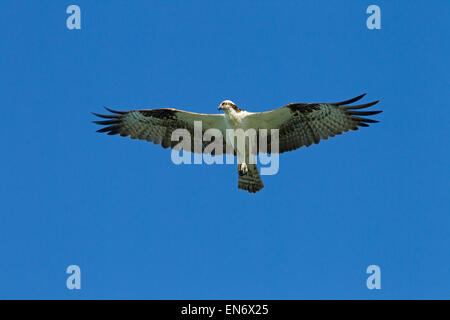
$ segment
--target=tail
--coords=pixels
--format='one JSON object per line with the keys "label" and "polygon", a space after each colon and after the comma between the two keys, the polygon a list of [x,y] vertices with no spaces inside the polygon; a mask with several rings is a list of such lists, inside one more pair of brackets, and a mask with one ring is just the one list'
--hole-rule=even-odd
{"label": "tail", "polygon": [[260,190],[263,189],[264,185],[258,171],[256,164],[247,164],[248,172],[244,175],[239,174],[238,184],[238,188],[244,190],[248,191],[250,193],[255,193]]}

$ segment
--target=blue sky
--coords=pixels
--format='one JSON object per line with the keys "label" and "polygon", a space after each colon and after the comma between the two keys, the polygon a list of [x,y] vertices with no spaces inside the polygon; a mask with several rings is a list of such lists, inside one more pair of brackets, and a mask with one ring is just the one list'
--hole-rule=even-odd
{"label": "blue sky", "polygon": [[[2,144],[0,198],[0,298],[67,299],[423,299],[450,298],[450,223],[448,150],[450,21],[448,1],[213,1],[11,1],[0,4],[0,52],[2,115],[0,134]],[[380,99],[380,123],[281,156],[279,174],[263,177],[265,189],[254,195],[238,190],[235,165],[173,165],[169,151],[149,143],[97,134],[91,112],[102,112],[103,105],[121,109],[174,107],[215,114],[218,103],[229,98],[248,111],[265,111],[292,102],[335,102],[368,92],[365,102]],[[81,30],[66,29],[66,7],[73,3],[81,6]],[[66,289],[66,267],[73,264],[81,267],[82,290]],[[381,266],[381,290],[366,289],[366,267],[373,264]],[[366,8],[372,3],[381,7],[381,30],[368,30]]]}

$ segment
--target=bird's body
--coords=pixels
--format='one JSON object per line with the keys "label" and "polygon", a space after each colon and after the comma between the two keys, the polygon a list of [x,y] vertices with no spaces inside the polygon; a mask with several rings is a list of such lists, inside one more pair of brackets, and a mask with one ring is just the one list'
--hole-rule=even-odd
{"label": "bird's body", "polygon": [[[133,139],[141,139],[160,144],[165,148],[170,147],[175,149],[179,148],[196,153],[209,153],[217,155],[228,153],[236,155],[238,159],[238,168],[239,176],[238,187],[251,193],[261,190],[264,186],[258,171],[254,157],[259,153],[281,153],[317,143],[322,139],[326,139],[350,130],[357,130],[360,126],[367,127],[369,123],[379,122],[362,117],[379,113],[382,111],[354,111],[374,106],[378,101],[361,105],[347,106],[361,99],[364,95],[355,98],[335,103],[292,103],[280,108],[264,112],[253,113],[242,110],[229,100],[225,100],[220,104],[218,109],[223,110],[224,114],[204,114],[188,112],[170,108],[126,111],[117,111],[106,109],[113,113],[109,115],[94,114],[107,120],[94,122],[106,126],[97,132],[106,132],[110,135],[119,134],[123,136],[129,136]],[[202,135],[210,129],[217,129],[222,135],[221,147],[211,152],[206,141],[192,141],[182,147],[172,137],[176,129],[182,129],[195,137],[195,124],[199,120],[202,125]],[[275,139],[268,134],[267,144],[263,143],[261,133],[268,130],[277,130],[279,138]],[[245,133],[252,130],[256,132],[257,137],[254,144],[245,138]],[[241,149],[236,142],[243,136],[244,145]],[[227,134],[228,129],[237,133],[235,137],[231,137]]]}
{"label": "bird's body", "polygon": [[[240,133],[244,133],[249,129],[251,129],[251,127],[248,120],[251,113],[246,111],[234,108],[220,108],[224,110],[224,120],[226,129],[235,131],[238,135]],[[244,148],[243,153],[239,153],[240,149],[235,148],[238,158],[238,171],[241,176],[245,175],[248,171],[247,165],[250,161],[251,156],[249,151],[248,144]],[[220,104],[221,106],[229,104],[236,106],[231,100],[226,100]],[[231,140],[227,134],[225,137],[226,143],[231,145],[235,143]],[[242,132],[238,131],[238,129],[242,129]]]}

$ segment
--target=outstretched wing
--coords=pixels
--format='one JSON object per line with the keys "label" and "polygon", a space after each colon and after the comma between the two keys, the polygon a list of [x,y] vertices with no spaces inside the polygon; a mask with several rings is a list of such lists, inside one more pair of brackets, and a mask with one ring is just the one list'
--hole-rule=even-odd
{"label": "outstretched wing", "polygon": [[[183,149],[190,152],[201,153],[205,152],[205,147],[213,142],[215,138],[214,135],[210,136],[210,141],[204,141],[203,136],[206,130],[214,128],[220,131],[223,137],[225,136],[224,114],[204,114],[187,112],[175,109],[167,108],[146,110],[116,111],[105,107],[111,114],[105,115],[94,113],[97,117],[108,119],[101,121],[94,121],[94,123],[106,126],[96,131],[102,133],[106,133],[112,135],[128,136],[132,139],[140,139],[159,144],[164,148],[173,148],[177,150]],[[183,135],[179,138],[172,140],[172,133],[177,129],[186,129],[190,136],[190,144],[185,144],[179,143],[185,139]],[[221,139],[222,146],[221,150],[206,151],[207,153],[218,154],[226,153],[225,139]],[[201,122],[201,131],[194,133],[196,120]]]}
{"label": "outstretched wing", "polygon": [[248,125],[258,130],[263,129],[268,129],[268,141],[266,149],[263,144],[259,144],[258,152],[275,153],[277,150],[271,150],[273,144],[270,140],[270,129],[279,129],[279,153],[294,150],[304,146],[309,146],[314,143],[317,144],[322,139],[326,139],[350,130],[358,130],[359,127],[368,127],[370,123],[375,123],[379,121],[370,119],[363,117],[377,114],[383,111],[358,111],[356,110],[368,108],[380,102],[376,101],[366,104],[349,106],[349,104],[354,103],[366,95],[364,94],[354,98],[342,102],[332,103],[292,103],[280,108],[265,112],[255,113],[248,116]]}

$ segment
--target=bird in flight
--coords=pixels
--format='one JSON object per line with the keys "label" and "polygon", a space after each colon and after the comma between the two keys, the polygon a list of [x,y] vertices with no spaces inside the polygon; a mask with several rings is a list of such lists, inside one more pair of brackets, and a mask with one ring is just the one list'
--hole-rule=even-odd
{"label": "bird in flight", "polygon": [[[291,103],[279,108],[269,111],[255,113],[242,110],[230,100],[223,101],[218,108],[224,113],[214,114],[195,113],[169,108],[122,111],[116,111],[105,107],[110,113],[106,115],[93,113],[95,116],[109,120],[94,121],[94,123],[105,126],[97,131],[98,132],[144,140],[158,144],[165,148],[169,147],[178,150],[216,155],[225,154],[238,155],[238,188],[254,194],[264,187],[255,161],[251,161],[254,155],[260,153],[282,153],[314,144],[318,144],[321,139],[327,139],[351,130],[356,130],[360,127],[368,127],[370,123],[379,122],[365,117],[377,114],[383,111],[360,111],[378,103],[379,101],[358,105],[350,105],[366,96],[364,94],[352,99],[334,103]],[[267,140],[265,145],[260,141],[262,136],[257,134],[256,143],[252,152],[248,151],[242,157],[235,143],[228,138],[222,139],[220,148],[212,149],[207,147],[211,140],[205,141],[202,137],[209,128],[219,130],[223,137],[227,137],[226,131],[241,129],[245,131],[252,129],[257,133],[266,130],[278,130],[278,136],[276,140],[270,135],[266,135]],[[179,141],[173,141],[172,135],[176,129],[183,129],[195,137],[195,125],[197,121],[201,122],[201,142],[197,143],[198,137],[181,147]],[[243,148],[249,149],[248,141]]]}

